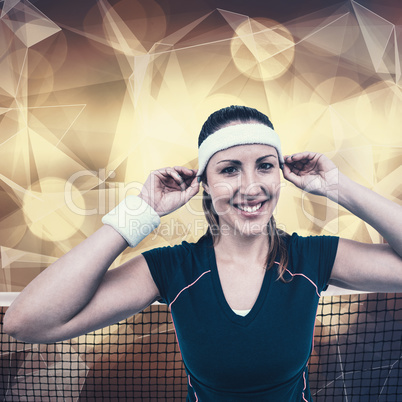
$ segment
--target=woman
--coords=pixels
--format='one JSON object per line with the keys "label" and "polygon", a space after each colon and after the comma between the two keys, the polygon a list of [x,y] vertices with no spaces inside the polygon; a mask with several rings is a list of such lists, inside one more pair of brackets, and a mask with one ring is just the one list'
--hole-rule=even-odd
{"label": "woman", "polygon": [[[7,311],[3,329],[16,338],[30,342],[52,342],[74,337],[121,320],[142,310],[155,300],[161,300],[169,305],[188,377],[188,401],[312,401],[308,384],[307,362],[311,351],[315,315],[321,291],[329,284],[367,291],[402,292],[402,207],[347,179],[325,155],[308,152],[283,157],[278,137],[267,117],[255,109],[233,106],[213,113],[203,126],[199,139],[199,173],[183,167],[167,168],[151,173],[138,197],[129,197],[103,218],[104,226],[53,264],[30,283]],[[332,199],[374,227],[388,243],[376,245],[323,236],[308,237],[290,236],[276,229],[273,213],[279,197],[281,168],[284,177],[301,189]],[[159,218],[186,204],[199,190],[199,180],[204,188],[203,205],[209,226],[208,232],[196,243],[160,248],[143,253],[116,269],[108,271],[110,264],[129,245],[134,247],[159,224]]]}

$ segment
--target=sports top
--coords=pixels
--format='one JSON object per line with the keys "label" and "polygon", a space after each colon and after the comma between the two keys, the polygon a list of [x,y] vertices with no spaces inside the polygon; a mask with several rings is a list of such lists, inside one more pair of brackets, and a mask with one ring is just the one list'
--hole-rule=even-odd
{"label": "sports top", "polygon": [[254,401],[287,402],[312,401],[309,387],[307,366],[312,347],[315,318],[321,291],[327,287],[338,245],[338,238],[330,236],[317,236],[301,237],[294,233],[286,239],[289,256],[289,262],[285,275],[286,283],[278,279],[277,264],[266,271],[257,300],[248,314],[244,316],[236,314],[226,301],[221,285],[211,236],[205,235],[196,243],[184,243],[171,247],[161,247],[143,253],[161,296],[161,301],[169,306],[188,380],[188,392],[187,401],[213,402],[237,402]]}

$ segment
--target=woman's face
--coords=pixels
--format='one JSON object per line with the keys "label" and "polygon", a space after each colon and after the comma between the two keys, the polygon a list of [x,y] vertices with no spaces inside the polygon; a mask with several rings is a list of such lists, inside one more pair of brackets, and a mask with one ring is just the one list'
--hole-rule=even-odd
{"label": "woman's face", "polygon": [[212,156],[208,163],[206,170],[207,184],[203,183],[205,191],[210,194],[215,211],[218,215],[221,234],[257,235],[266,232],[266,227],[273,213],[277,203],[280,191],[280,170],[278,156],[276,149],[267,145],[254,144],[235,146],[219,152]]}

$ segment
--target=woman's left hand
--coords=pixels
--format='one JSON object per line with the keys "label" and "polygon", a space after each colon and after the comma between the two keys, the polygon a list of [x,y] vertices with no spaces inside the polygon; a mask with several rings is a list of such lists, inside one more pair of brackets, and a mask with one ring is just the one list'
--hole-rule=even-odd
{"label": "woman's left hand", "polygon": [[294,184],[301,189],[310,193],[324,196],[328,196],[331,191],[336,191],[338,186],[339,172],[335,164],[328,158],[322,154],[307,151],[307,152],[298,153],[284,157],[285,163],[283,169],[283,174],[286,179]]}

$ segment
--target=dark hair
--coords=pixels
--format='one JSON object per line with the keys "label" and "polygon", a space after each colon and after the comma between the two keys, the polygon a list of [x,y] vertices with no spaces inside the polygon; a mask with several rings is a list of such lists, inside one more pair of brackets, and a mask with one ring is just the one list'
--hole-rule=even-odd
{"label": "dark hair", "polygon": [[264,124],[273,129],[274,129],[273,124],[266,115],[253,108],[251,108],[244,106],[232,106],[234,105],[218,110],[210,115],[203,125],[198,138],[198,148],[204,140],[210,135],[224,126],[230,123],[238,121],[242,123],[246,123],[250,121],[255,121]]}
{"label": "dark hair", "polygon": [[[233,122],[246,123],[252,121],[264,124],[273,129],[273,125],[268,117],[264,114],[255,109],[244,106],[232,106],[234,105],[218,110],[210,115],[203,125],[198,140],[198,148],[206,138],[221,128]],[[273,215],[267,225],[268,233],[269,247],[266,262],[267,270],[273,266],[279,254],[278,278],[284,281],[283,277],[288,263],[288,257],[285,238],[289,236],[286,232],[277,229]],[[208,224],[208,235],[212,236],[213,244],[217,244],[220,238],[219,221],[219,217],[214,209],[210,195],[204,189],[202,205]],[[207,183],[206,168],[201,177],[202,182]]]}

